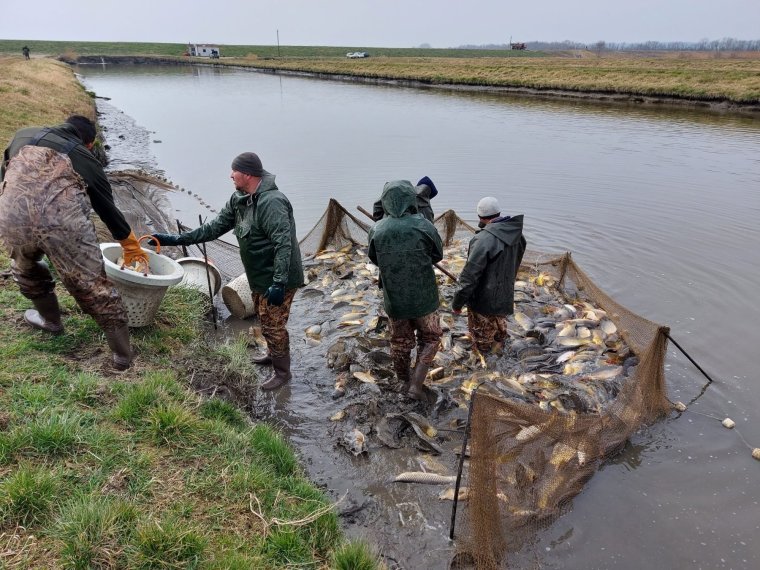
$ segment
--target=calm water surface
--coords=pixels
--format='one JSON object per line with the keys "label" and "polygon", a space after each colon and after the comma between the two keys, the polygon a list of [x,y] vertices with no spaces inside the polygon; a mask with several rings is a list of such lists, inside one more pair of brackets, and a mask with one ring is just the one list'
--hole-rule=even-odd
{"label": "calm water surface", "polygon": [[[256,151],[293,204],[300,237],[320,218],[331,196],[351,210],[359,203],[369,210],[387,180],[432,177],[441,192],[432,204],[437,213],[453,207],[465,219],[474,219],[474,206],[482,195],[497,196],[505,214],[525,213],[526,237],[534,250],[572,251],[575,259],[604,289],[629,308],[650,319],[670,326],[673,336],[716,381],[683,417],[667,419],[635,435],[626,451],[606,464],[574,501],[572,510],[538,538],[539,559],[524,564],[545,568],[760,568],[760,462],[751,459],[751,447],[760,447],[760,377],[758,373],[760,245],[760,120],[679,109],[654,109],[571,102],[549,102],[494,95],[358,85],[232,70],[91,66],[79,68],[86,86],[151,133],[142,140],[123,141],[109,137],[116,165],[161,168],[170,179],[219,209],[234,190],[229,179],[231,158],[245,150]],[[706,379],[679,353],[671,349],[668,359],[668,387],[671,399],[687,402],[698,395]],[[180,220],[195,226],[199,214],[212,215],[183,193],[172,199]],[[429,548],[441,550],[439,558],[412,555],[406,547],[409,567],[442,567],[446,549],[443,530]],[[737,423],[735,431],[726,430],[719,422],[729,416]],[[120,145],[146,151],[119,153]]]}

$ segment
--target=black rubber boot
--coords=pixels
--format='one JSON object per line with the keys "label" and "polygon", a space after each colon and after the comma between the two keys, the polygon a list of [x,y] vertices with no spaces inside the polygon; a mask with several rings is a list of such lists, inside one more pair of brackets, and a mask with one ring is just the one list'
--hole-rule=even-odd
{"label": "black rubber boot", "polygon": [[392,354],[394,369],[398,382],[396,386],[396,390],[402,389],[403,391],[407,391],[410,385],[411,373],[410,367],[411,359],[410,355],[408,354],[401,356]]}
{"label": "black rubber boot", "polygon": [[417,361],[412,375],[410,384],[407,392],[410,397],[419,400],[425,399],[424,385],[424,381],[430,366],[424,362],[433,358],[438,349],[438,342],[424,345],[421,351],[418,347]]}
{"label": "black rubber boot", "polygon": [[63,326],[61,320],[60,308],[55,293],[50,294],[40,297],[31,300],[36,309],[27,310],[24,315],[24,320],[34,328],[58,335],[63,332]]}
{"label": "black rubber boot", "polygon": [[113,329],[104,331],[109,347],[113,353],[112,360],[114,369],[121,371],[127,370],[131,365],[134,358],[134,352],[131,346],[130,340],[129,327],[126,325]]}
{"label": "black rubber boot", "polygon": [[262,356],[252,358],[252,362],[259,365],[271,365],[273,361],[272,360],[271,356],[268,352]]}
{"label": "black rubber boot", "polygon": [[263,390],[274,390],[282,386],[292,379],[292,375],[290,370],[291,364],[290,354],[283,357],[271,357],[273,367],[273,371],[269,378],[259,386]]}

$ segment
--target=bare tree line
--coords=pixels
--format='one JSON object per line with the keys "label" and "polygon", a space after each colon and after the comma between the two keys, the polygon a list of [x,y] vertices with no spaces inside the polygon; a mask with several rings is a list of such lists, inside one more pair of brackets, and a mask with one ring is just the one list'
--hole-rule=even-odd
{"label": "bare tree line", "polygon": [[[599,41],[590,44],[566,40],[561,42],[553,41],[535,41],[525,42],[529,50],[540,51],[567,50],[620,51],[760,51],[760,39],[754,40],[740,40],[733,38],[724,38],[717,40],[711,40],[706,38],[695,42],[674,41],[670,42],[650,41],[635,43]],[[458,49],[488,49],[501,50],[510,49],[510,44],[462,45]]]}

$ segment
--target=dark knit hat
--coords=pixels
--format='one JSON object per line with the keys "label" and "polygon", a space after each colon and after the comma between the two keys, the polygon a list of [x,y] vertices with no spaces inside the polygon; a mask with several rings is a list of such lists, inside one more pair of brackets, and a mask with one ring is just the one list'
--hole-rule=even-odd
{"label": "dark knit hat", "polygon": [[261,177],[264,171],[263,168],[262,163],[258,155],[252,152],[244,152],[237,156],[233,161],[231,166],[232,170],[257,177]]}
{"label": "dark knit hat", "polygon": [[438,193],[437,189],[432,181],[428,176],[425,176],[418,181],[416,186],[426,185],[430,188],[431,192],[430,198],[435,197]]}
{"label": "dark knit hat", "polygon": [[83,142],[83,143],[88,144],[94,141],[96,136],[96,128],[93,122],[86,117],[79,115],[72,115],[67,118],[65,122],[72,125],[76,130]]}

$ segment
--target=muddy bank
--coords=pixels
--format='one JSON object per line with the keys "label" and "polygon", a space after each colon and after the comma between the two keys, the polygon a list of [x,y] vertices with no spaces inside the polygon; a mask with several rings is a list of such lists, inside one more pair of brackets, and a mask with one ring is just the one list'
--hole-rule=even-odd
{"label": "muddy bank", "polygon": [[704,99],[663,95],[649,95],[605,90],[591,91],[568,89],[545,89],[496,85],[473,85],[453,83],[435,83],[430,81],[412,80],[383,77],[369,77],[357,75],[284,69],[273,67],[256,67],[255,64],[239,65],[222,61],[208,62],[200,61],[196,58],[180,58],[144,56],[81,56],[74,60],[61,59],[71,64],[176,65],[194,65],[214,67],[222,67],[280,75],[299,77],[308,77],[327,80],[374,85],[404,87],[459,92],[491,93],[509,96],[532,97],[549,100],[588,101],[608,104],[659,107],[691,108],[711,112],[730,113],[754,116],[760,115],[760,104],[746,104],[733,102],[725,99]]}

